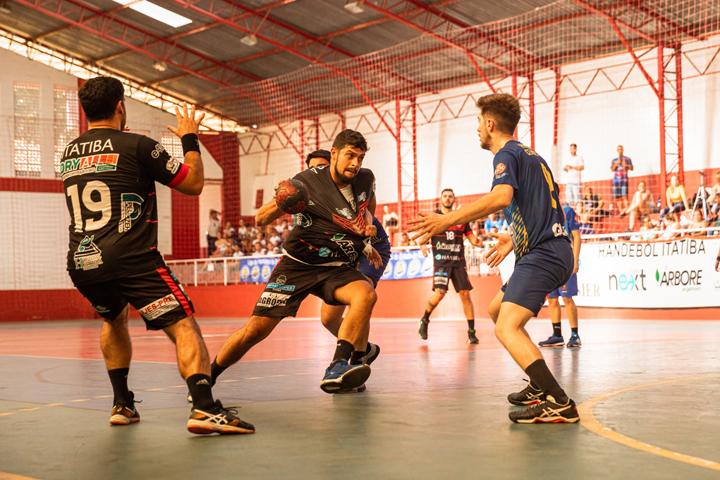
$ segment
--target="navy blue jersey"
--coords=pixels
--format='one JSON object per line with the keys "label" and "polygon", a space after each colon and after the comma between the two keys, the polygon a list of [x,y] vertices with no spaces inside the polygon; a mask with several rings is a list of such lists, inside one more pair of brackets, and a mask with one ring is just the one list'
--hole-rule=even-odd
{"label": "navy blue jersey", "polygon": [[576,212],[569,206],[567,205],[563,207],[563,213],[565,217],[565,224],[564,224],[566,232],[570,237],[572,231],[576,231],[580,230],[580,225],[577,220]]}
{"label": "navy blue jersey", "polygon": [[545,160],[530,148],[512,139],[501,149],[496,154],[493,161],[494,171],[493,188],[497,185],[503,184],[512,186],[514,190],[511,204],[504,210],[505,218],[509,221],[515,255],[518,259],[543,242],[556,237],[562,237],[569,240],[564,228],[565,218],[559,201],[557,185]]}

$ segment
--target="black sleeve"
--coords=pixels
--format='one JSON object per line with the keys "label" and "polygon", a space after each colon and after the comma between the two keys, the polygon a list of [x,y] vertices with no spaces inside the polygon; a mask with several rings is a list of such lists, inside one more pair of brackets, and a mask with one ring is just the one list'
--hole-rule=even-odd
{"label": "black sleeve", "polygon": [[148,137],[141,136],[138,143],[137,152],[137,156],[138,162],[150,178],[167,186],[174,187],[180,183],[186,176],[188,172],[187,167],[177,159],[170,156],[161,143],[154,140]]}

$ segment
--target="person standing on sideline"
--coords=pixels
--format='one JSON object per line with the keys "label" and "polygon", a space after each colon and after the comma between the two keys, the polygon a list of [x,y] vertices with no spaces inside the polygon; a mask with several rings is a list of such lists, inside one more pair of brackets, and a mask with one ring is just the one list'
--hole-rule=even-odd
{"label": "person standing on sideline", "polygon": [[628,205],[627,196],[628,198],[628,172],[634,170],[633,162],[630,158],[624,155],[624,147],[618,144],[617,149],[618,156],[611,161],[611,171],[613,172],[612,189],[612,193],[613,199],[619,203],[619,210],[623,211],[627,209]]}
{"label": "person standing on sideline", "polygon": [[577,145],[573,142],[570,146],[570,155],[565,157],[564,158],[562,169],[564,173],[563,178],[566,190],[566,200],[568,204],[573,205],[582,198],[580,193],[581,185],[581,173],[584,169],[584,161],[583,157],[577,154]]}
{"label": "person standing on sideline", "polygon": [[192,394],[193,405],[186,428],[196,434],[254,433],[254,427],[238,418],[233,409],[226,409],[212,396],[209,355],[196,320],[192,303],[157,250],[158,222],[155,182],[161,183],[182,193],[195,196],[201,194],[204,184],[204,172],[197,132],[203,115],[196,116],[195,107],[176,109],[177,127],[169,129],[181,139],[184,156],[184,163],[170,156],[160,143],[145,136],[124,132],[127,118],[122,82],[113,77],[96,77],[87,81],[77,94],[88,121],[88,130],[66,146],[61,163],[61,174],[70,216],[67,268],[74,285],[104,320],[100,343],[114,395],[110,425],[129,425],[140,421],[133,392],[128,389],[128,376],[132,353],[132,346],[128,328],[128,304],[132,305],[142,317],[148,330],[163,330],[176,347],[178,368]]}
{"label": "person standing on sideline", "polygon": [[507,94],[492,94],[478,98],[477,105],[480,110],[477,130],[482,148],[494,153],[492,190],[478,200],[447,214],[424,213],[410,223],[410,231],[414,231],[421,244],[452,226],[475,220],[502,209],[511,224],[511,237],[501,234],[496,245],[486,255],[488,266],[495,267],[514,249],[516,260],[514,270],[510,278],[490,303],[489,314],[495,323],[495,335],[531,380],[524,390],[508,395],[508,401],[512,404],[526,407],[509,413],[510,420],[517,423],[575,423],[580,420],[576,406],[559,384],[549,369],[539,350],[529,337],[524,325],[533,317],[537,315],[549,293],[567,282],[573,271],[573,254],[570,241],[563,227],[564,219],[558,195],[558,187],[545,160],[533,150],[514,139],[513,135],[520,118],[520,106],[517,98]]}
{"label": "person standing on sideline", "polygon": [[573,299],[578,293],[577,273],[579,266],[579,258],[581,243],[580,225],[577,220],[575,211],[568,205],[564,205],[563,210],[565,218],[565,230],[571,237],[574,263],[572,275],[566,283],[548,294],[549,309],[553,330],[553,334],[546,340],[539,342],[540,347],[561,347],[565,344],[561,329],[561,309],[558,297],[562,295],[571,330],[571,336],[567,344],[567,348],[577,348],[582,345],[578,331],[578,318],[577,307]]}

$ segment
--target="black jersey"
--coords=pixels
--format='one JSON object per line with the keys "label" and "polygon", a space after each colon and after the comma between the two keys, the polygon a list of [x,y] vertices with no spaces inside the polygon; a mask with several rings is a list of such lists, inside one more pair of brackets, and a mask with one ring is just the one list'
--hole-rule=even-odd
{"label": "black jersey", "polygon": [[294,226],[283,246],[285,253],[292,258],[303,263],[315,265],[354,265],[359,259],[364,247],[364,230],[366,226],[366,213],[375,188],[374,175],[369,169],[361,168],[351,184],[354,198],[355,209],[332,180],[329,167],[317,167],[300,172],[294,178],[304,183],[308,188],[309,199],[306,209],[301,213],[294,215]]}
{"label": "black jersey", "polygon": [[[464,237],[472,232],[468,223],[452,226],[444,232],[431,237],[434,265],[436,267],[464,267],[466,264],[464,253]],[[436,210],[436,213],[442,214],[442,210]]]}
{"label": "black jersey", "polygon": [[144,136],[106,128],[89,130],[66,146],[60,167],[70,218],[67,267],[76,284],[104,281],[132,273],[140,273],[162,266],[162,258],[157,249],[157,213],[155,180],[173,188],[184,179],[188,171],[184,164],[170,156],[160,143]]}
{"label": "black jersey", "polygon": [[493,187],[501,183],[512,186],[514,191],[511,203],[504,211],[505,217],[509,220],[515,256],[519,258],[544,241],[557,237],[563,237],[570,241],[563,226],[565,222],[563,211],[558,196],[558,187],[548,166],[544,159],[530,148],[512,139],[501,149],[496,154],[493,161],[494,171]]}

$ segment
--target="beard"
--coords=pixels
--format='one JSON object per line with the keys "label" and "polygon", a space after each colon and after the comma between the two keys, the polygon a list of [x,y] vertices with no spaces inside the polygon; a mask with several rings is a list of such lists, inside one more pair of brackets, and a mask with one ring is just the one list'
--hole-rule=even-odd
{"label": "beard", "polygon": [[344,182],[344,183],[349,184],[353,182],[357,174],[357,172],[353,174],[348,175],[338,169],[337,164],[335,168],[335,173],[338,179],[339,179]]}

